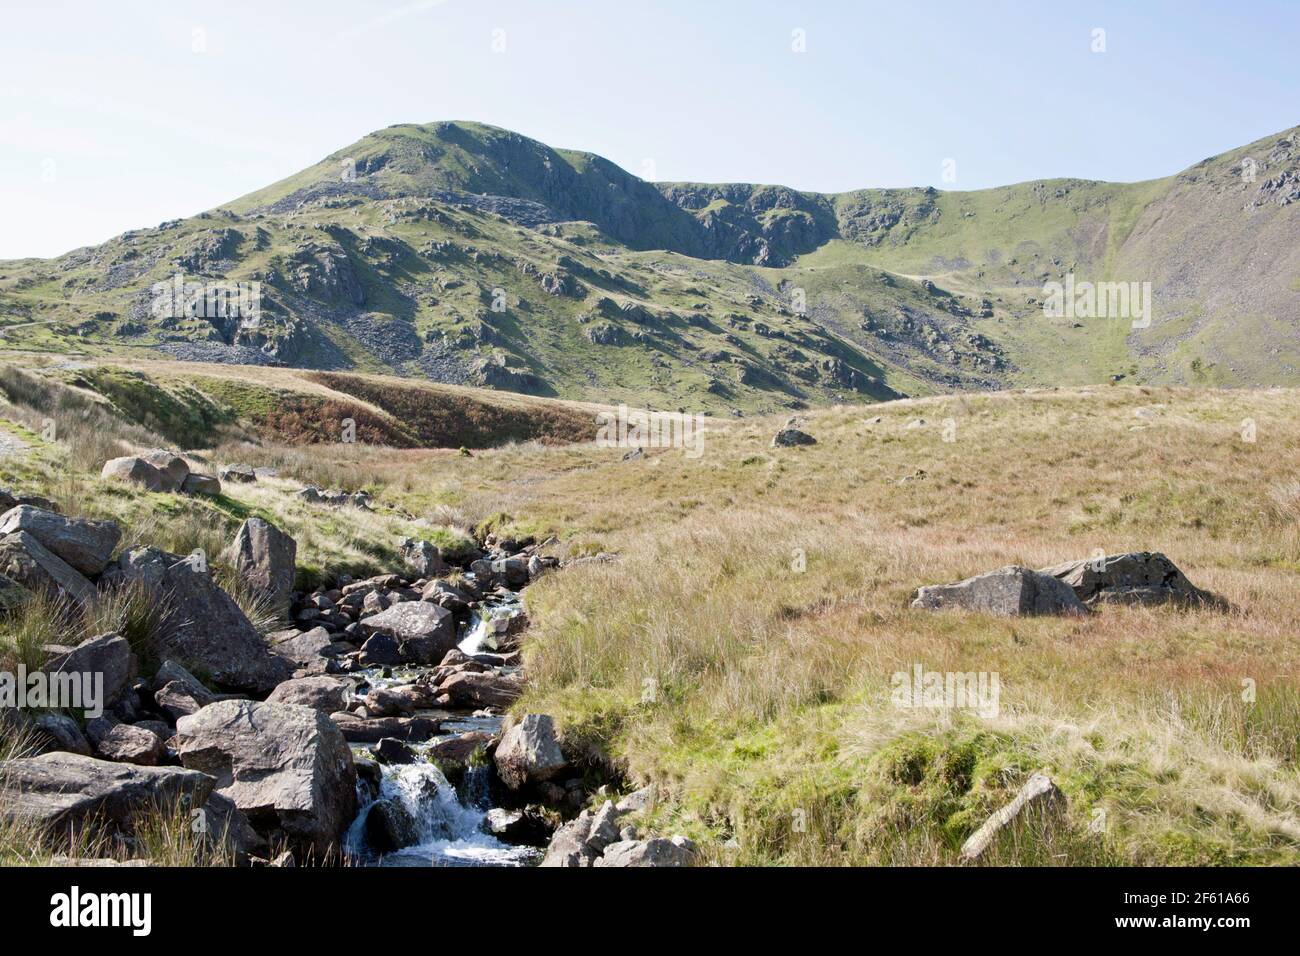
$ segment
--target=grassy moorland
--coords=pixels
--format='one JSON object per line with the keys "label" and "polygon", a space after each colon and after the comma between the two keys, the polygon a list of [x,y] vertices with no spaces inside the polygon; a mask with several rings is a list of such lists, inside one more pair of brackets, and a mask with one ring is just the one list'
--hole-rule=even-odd
{"label": "grassy moorland", "polygon": [[[710,426],[700,458],[667,448],[624,462],[623,450],[529,442],[463,452],[351,444],[282,444],[270,433],[216,438],[209,459],[279,467],[280,477],[205,500],[121,490],[101,482],[69,441],[45,443],[35,433],[32,410],[11,394],[7,428],[29,447],[0,459],[0,483],[50,494],[71,513],[117,516],[129,528],[123,546],[144,540],[179,551],[220,545],[244,514],[261,513],[295,534],[310,578],[386,565],[397,536],[413,532],[445,542],[490,524],[556,538],[551,550],[563,557],[608,552],[618,556],[546,576],[527,591],[532,626],[524,654],[531,687],[519,711],[554,713],[571,744],[632,780],[660,783],[655,825],[692,835],[717,864],[953,864],[963,840],[1035,770],[1046,769],[1069,800],[1061,816],[1012,830],[985,857],[992,864],[1293,863],[1300,859],[1300,587],[1300,392],[1100,387],[941,397],[804,413],[816,446],[775,450],[769,440],[783,419],[719,421]],[[911,591],[1012,563],[1040,567],[1100,551],[1160,550],[1197,584],[1228,599],[1231,610],[1108,607],[1086,619],[1007,619],[909,609]],[[997,673],[1001,687],[998,715],[895,707],[890,676],[919,664],[928,671]],[[292,496],[303,481],[371,489],[375,513],[310,509]],[[166,437],[124,430],[110,440],[141,444]]]}

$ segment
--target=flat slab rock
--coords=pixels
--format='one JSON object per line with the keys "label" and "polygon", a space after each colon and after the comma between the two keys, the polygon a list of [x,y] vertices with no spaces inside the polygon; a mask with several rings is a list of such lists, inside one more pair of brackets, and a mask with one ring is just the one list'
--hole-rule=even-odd
{"label": "flat slab rock", "polygon": [[982,612],[1000,616],[1041,615],[1055,614],[1086,615],[1088,611],[1070,586],[1052,575],[1017,566],[1007,566],[954,584],[928,586],[918,589],[911,604],[913,608],[934,610],[961,609]]}

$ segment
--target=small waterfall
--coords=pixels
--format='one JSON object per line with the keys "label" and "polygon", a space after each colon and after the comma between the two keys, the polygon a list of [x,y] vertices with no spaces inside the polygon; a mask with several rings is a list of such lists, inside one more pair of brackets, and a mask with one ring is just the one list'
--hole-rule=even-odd
{"label": "small waterfall", "polygon": [[[410,764],[384,766],[379,799],[363,806],[343,839],[347,858],[364,865],[404,866],[454,865],[527,865],[537,853],[529,848],[505,844],[481,830],[487,806],[487,785],[486,768],[472,768],[467,772],[465,786],[470,805],[463,804],[454,788],[434,764],[422,761]],[[379,854],[370,847],[366,839],[366,820],[373,807],[382,800],[390,800],[401,805],[415,823],[417,838],[414,844],[386,854]]]}

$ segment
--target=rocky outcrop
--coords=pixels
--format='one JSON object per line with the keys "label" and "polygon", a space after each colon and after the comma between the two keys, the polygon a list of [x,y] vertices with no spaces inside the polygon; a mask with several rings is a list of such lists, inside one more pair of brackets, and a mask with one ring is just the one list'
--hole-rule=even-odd
{"label": "rocky outcrop", "polygon": [[291,602],[296,569],[296,543],[293,538],[262,518],[252,517],[244,521],[238,530],[228,555],[231,562],[244,580],[254,592],[263,595],[273,609],[287,615]]}
{"label": "rocky outcrop", "polygon": [[1220,605],[1222,600],[1192,584],[1177,566],[1162,553],[1144,552],[1131,552],[1068,562],[1044,569],[1041,573],[1053,576],[1071,587],[1078,599],[1088,605],[1105,604],[1132,604],[1151,605],[1171,603],[1185,605]]}
{"label": "rocky outcrop", "polygon": [[952,584],[922,587],[915,593],[912,608],[935,610],[961,609],[1005,616],[1062,614],[1085,615],[1088,611],[1068,586],[1053,576],[1022,567],[1009,566]]}
{"label": "rocky outcrop", "polygon": [[0,536],[22,531],[28,533],[47,549],[81,574],[92,577],[101,573],[106,566],[121,536],[120,528],[114,522],[65,517],[59,514],[28,505],[20,505],[0,515]]}
{"label": "rocky outcrop", "polygon": [[125,551],[102,577],[106,586],[140,585],[160,602],[164,619],[162,645],[156,648],[159,657],[170,657],[188,668],[200,670],[219,686],[256,693],[267,693],[292,675],[293,667],[287,660],[274,654],[232,598],[214,584],[206,570],[200,571],[188,560],[151,547]]}
{"label": "rocky outcrop", "polygon": [[356,774],[350,750],[340,730],[321,712],[294,704],[229,700],[216,703],[176,722],[178,751],[183,766],[215,776],[217,790],[236,804],[257,831],[269,839],[284,838],[301,853],[320,861],[329,856],[356,812]]}

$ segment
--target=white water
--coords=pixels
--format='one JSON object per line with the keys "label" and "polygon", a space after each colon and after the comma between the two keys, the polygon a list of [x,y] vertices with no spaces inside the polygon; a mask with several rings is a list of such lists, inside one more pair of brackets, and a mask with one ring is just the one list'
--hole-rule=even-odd
{"label": "white water", "polygon": [[[376,854],[365,842],[365,820],[376,801],[370,801],[363,806],[344,838],[344,852],[351,861],[364,865],[399,866],[523,866],[536,856],[536,850],[503,843],[481,829],[486,812],[461,803],[454,788],[434,764],[420,761],[410,764],[384,766],[379,798],[401,802],[420,828],[417,844],[384,855]],[[473,779],[471,775],[469,788],[473,796]]]}

